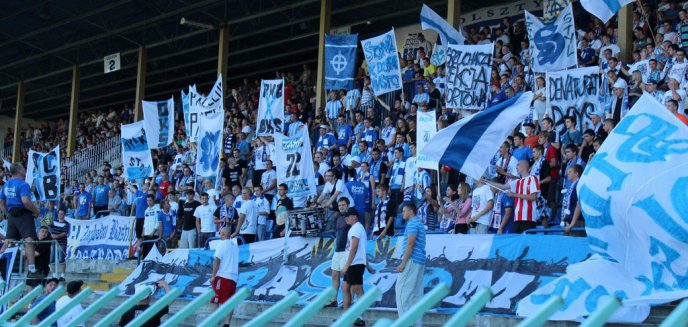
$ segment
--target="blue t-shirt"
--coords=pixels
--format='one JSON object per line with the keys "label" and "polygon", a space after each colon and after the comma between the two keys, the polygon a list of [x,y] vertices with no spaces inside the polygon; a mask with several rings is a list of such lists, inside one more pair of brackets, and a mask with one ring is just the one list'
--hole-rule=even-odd
{"label": "blue t-shirt", "polygon": [[84,192],[80,194],[77,200],[78,207],[77,208],[76,215],[79,216],[87,216],[91,213],[89,211],[90,207],[90,203],[94,200],[93,199],[92,195],[88,192],[84,191]]}
{"label": "blue t-shirt", "polygon": [[110,187],[104,184],[103,185],[99,185],[95,187],[94,191],[95,195],[95,201],[94,201],[96,206],[107,206],[108,202],[108,193],[110,189]]}
{"label": "blue t-shirt", "polygon": [[337,142],[338,146],[347,145],[349,141],[354,135],[353,131],[350,125],[346,124],[339,126],[338,133],[338,137]]}
{"label": "blue t-shirt", "polygon": [[319,136],[319,137],[316,143],[316,149],[320,149],[320,148],[324,147],[328,148],[336,144],[336,140],[335,140],[334,136],[328,133],[324,136]]}
{"label": "blue t-shirt", "polygon": [[166,238],[170,236],[174,230],[176,222],[174,221],[174,217],[172,212],[170,211],[169,213],[165,213],[161,210],[158,214],[158,221],[161,222],[163,227],[162,231],[162,235],[165,239]]}
{"label": "blue t-shirt", "polygon": [[513,156],[518,160],[526,160],[530,161],[533,157],[533,155],[532,151],[529,147],[525,146],[522,146],[522,147],[514,149],[513,152]]}
{"label": "blue t-shirt", "polygon": [[4,185],[0,194],[0,199],[5,200],[8,212],[12,208],[24,208],[23,201],[22,203],[21,197],[31,197],[31,194],[29,184],[23,180],[18,178],[12,178]]}
{"label": "blue t-shirt", "polygon": [[139,190],[138,190],[135,195],[136,199],[135,200],[136,209],[135,210],[135,217],[143,219],[145,216],[145,210],[146,210],[148,206],[147,201],[147,194]]}
{"label": "blue t-shirt", "polygon": [[[345,184],[347,189],[353,200],[355,208],[359,213],[365,212],[367,208],[366,205],[367,199],[370,198],[370,192],[363,182],[359,181],[350,181]],[[359,218],[364,218],[363,216]]]}
{"label": "blue t-shirt", "polygon": [[408,237],[410,235],[416,235],[416,239],[415,241],[410,259],[414,262],[421,265],[425,265],[426,255],[425,247],[426,241],[426,234],[425,227],[421,220],[418,216],[415,216],[409,220],[405,228],[404,233],[403,245],[402,249],[406,250]]}

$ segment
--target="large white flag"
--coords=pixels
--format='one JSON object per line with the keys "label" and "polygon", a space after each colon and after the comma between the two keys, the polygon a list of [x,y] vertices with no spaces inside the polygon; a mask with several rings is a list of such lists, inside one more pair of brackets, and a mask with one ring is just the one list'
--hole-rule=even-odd
{"label": "large white flag", "polygon": [[198,141],[198,133],[200,120],[200,116],[223,111],[224,109],[223,105],[224,99],[222,81],[222,77],[220,74],[213,87],[207,96],[203,96],[197,92],[195,85],[189,87],[189,123],[190,141],[194,143]]}
{"label": "large white flag", "polygon": [[60,194],[60,178],[61,174],[60,155],[59,145],[47,153],[43,153],[30,150],[28,156],[27,170],[25,179],[31,187],[36,182],[36,188],[39,194],[40,201],[55,201],[59,200]]}
{"label": "large white flag", "polygon": [[530,41],[529,49],[533,70],[536,72],[542,72],[566,69],[570,67],[577,66],[576,35],[573,13],[571,5],[561,12],[556,20],[550,24],[546,24],[538,18],[525,10],[526,23],[526,27]]}
{"label": "large white flag", "polygon": [[139,121],[134,123],[121,126],[122,156],[122,163],[124,167],[124,174],[127,180],[131,181],[148,177],[152,177],[154,172],[152,158],[150,151],[144,126],[144,121]]}
{"label": "large white flag", "polygon": [[400,72],[400,67],[394,31],[394,28],[388,32],[378,36],[361,41],[363,50],[370,74],[372,87],[375,95],[380,95],[397,90],[402,89],[402,82]]}
{"label": "large white flag", "polygon": [[288,187],[288,195],[293,196],[304,196],[316,194],[315,178],[311,151],[310,140],[307,134],[303,134],[302,138],[290,138],[280,133],[274,133],[275,140],[276,170],[278,183],[285,183]]}
{"label": "large white flag", "polygon": [[418,133],[417,142],[417,148],[418,154],[416,160],[416,167],[438,170],[438,163],[436,160],[431,160],[420,152],[424,148],[429,145],[430,140],[437,132],[437,127],[436,114],[435,110],[430,110],[426,112],[420,111],[417,112],[417,124],[416,124]]}
{"label": "large white flag", "polygon": [[200,115],[198,139],[196,167],[196,175],[203,177],[216,177],[220,158],[220,154],[222,147],[222,142],[224,119],[224,112],[220,111],[207,115]]}
{"label": "large white flag", "polygon": [[144,125],[149,146],[153,149],[163,148],[174,142],[174,99],[173,97],[168,100],[154,102],[146,101],[142,101],[142,105],[144,120]]}
{"label": "large white flag", "polygon": [[587,11],[596,16],[604,23],[605,23],[615,15],[622,7],[636,1],[634,0],[580,0],[581,4]]}
{"label": "large white flag", "polygon": [[256,132],[256,136],[272,136],[276,133],[283,133],[284,115],[284,79],[278,79],[276,80],[262,80],[261,83]]}
{"label": "large white flag", "polygon": [[646,92],[608,136],[586,168],[577,186],[579,202],[585,222],[588,242],[592,251],[596,253],[590,260],[569,267],[566,275],[547,284],[519,303],[518,314],[533,314],[543,299],[551,294],[561,294],[566,304],[555,314],[554,319],[573,319],[588,315],[595,309],[601,296],[612,295],[623,299],[625,310],[615,316],[615,320],[627,322],[642,322],[649,313],[649,306],[688,297],[688,203],[688,127]]}

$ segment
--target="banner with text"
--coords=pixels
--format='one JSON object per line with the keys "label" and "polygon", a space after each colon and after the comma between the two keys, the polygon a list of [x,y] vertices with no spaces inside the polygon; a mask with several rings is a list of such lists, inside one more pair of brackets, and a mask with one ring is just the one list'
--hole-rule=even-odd
{"label": "banner with text", "polygon": [[[185,133],[188,138],[191,134],[190,125],[190,112],[189,94],[184,92],[184,90],[181,90],[181,97],[185,127]],[[191,87],[190,85],[189,90]]]}
{"label": "banner with text", "polygon": [[222,140],[224,120],[224,112],[220,111],[209,115],[201,115],[199,123],[198,143],[196,163],[196,169],[195,173],[199,176],[204,177],[212,177],[217,176],[223,139]]}
{"label": "banner with text", "polygon": [[572,8],[569,4],[560,14],[556,20],[550,23],[545,23],[529,12],[525,10],[526,24],[526,28],[530,42],[529,49],[531,56],[532,67],[535,72],[545,72],[559,70],[577,66],[577,41]]}
{"label": "banner with text", "polygon": [[168,100],[155,102],[147,101],[142,101],[142,105],[144,120],[144,125],[149,146],[152,149],[163,148],[174,142],[174,99],[173,97]]}
{"label": "banner with text", "polygon": [[492,31],[495,28],[503,28],[503,19],[508,18],[510,22],[522,21],[524,18],[523,14],[525,10],[537,15],[542,14],[543,5],[541,0],[516,0],[492,6],[483,6],[479,9],[463,14],[459,18],[459,25],[465,30],[469,30],[472,28],[479,30],[483,27],[489,27]]}
{"label": "banner with text", "polygon": [[139,121],[134,123],[121,126],[122,156],[122,164],[124,167],[124,175],[128,181],[152,177],[154,170],[151,153],[149,148],[143,121]]}
{"label": "banner with text", "polygon": [[429,141],[437,132],[436,110],[431,110],[426,112],[420,111],[417,112],[417,124],[416,124],[418,133],[417,142],[417,152],[416,167],[437,170],[439,163],[438,161],[431,160],[426,156],[421,154],[421,150],[427,145]]}
{"label": "banner with text", "polygon": [[494,45],[492,43],[481,45],[456,45],[450,44],[447,49],[446,76],[446,102],[448,108],[473,109],[485,109],[490,98],[490,79]]}
{"label": "banner with text", "polygon": [[400,72],[400,67],[395,38],[394,29],[388,32],[378,36],[361,41],[364,54],[369,68],[371,80],[371,85],[376,96],[402,89],[402,82]]}
{"label": "banner with text", "polygon": [[256,136],[273,136],[274,133],[283,133],[284,115],[284,106],[285,102],[284,97],[284,79],[277,79],[275,80],[261,80],[261,84],[256,131]]}
{"label": "banner with text", "polygon": [[354,86],[354,76],[356,68],[356,54],[358,42],[358,34],[334,35],[325,34],[325,81],[324,86],[326,90],[340,90],[338,89],[351,90]]}
{"label": "banner with text", "polygon": [[39,195],[39,200],[44,201],[57,201],[60,197],[60,178],[61,174],[60,163],[60,153],[59,146],[57,146],[47,153],[43,153],[30,150],[28,156],[27,170],[25,179],[31,187],[36,182],[36,189]]}
{"label": "banner with text", "polygon": [[564,117],[574,117],[578,129],[582,131],[587,126],[591,126],[590,114],[594,112],[602,113],[604,108],[600,101],[600,94],[602,85],[601,80],[602,77],[599,71],[599,67],[588,67],[577,69],[547,72],[546,77],[547,96],[546,105],[551,111],[550,117],[554,120],[557,130],[564,125]]}
{"label": "banner with text", "polygon": [[281,183],[285,183],[288,187],[288,195],[293,196],[304,196],[316,194],[316,189],[313,163],[311,151],[310,139],[306,133],[300,138],[289,138],[280,133],[275,133],[275,159],[277,179]]}
{"label": "banner with text", "polygon": [[70,225],[67,240],[66,259],[113,260],[126,260],[129,256],[129,247],[135,237],[134,229],[135,217],[128,217],[111,215],[94,220],[79,220],[66,218]]}
{"label": "banner with text", "polygon": [[207,96],[203,96],[197,92],[195,85],[189,87],[189,131],[190,141],[194,143],[198,142],[199,134],[198,134],[200,119],[200,115],[209,115],[213,113],[220,112],[224,110],[223,104],[224,100],[223,92],[222,77],[223,76],[219,75],[213,87]]}

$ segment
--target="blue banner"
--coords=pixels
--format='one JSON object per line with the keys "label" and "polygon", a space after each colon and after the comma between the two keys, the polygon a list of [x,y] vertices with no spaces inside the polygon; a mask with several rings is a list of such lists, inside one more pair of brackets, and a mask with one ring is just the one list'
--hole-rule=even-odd
{"label": "blue banner", "polygon": [[340,90],[338,89],[351,90],[354,86],[354,77],[356,65],[356,56],[358,37],[357,33],[348,35],[325,35],[325,90]]}
{"label": "blue banner", "polygon": [[378,36],[361,41],[364,54],[370,71],[371,85],[376,96],[401,89],[402,84],[399,61],[394,31],[394,28],[388,32]]}

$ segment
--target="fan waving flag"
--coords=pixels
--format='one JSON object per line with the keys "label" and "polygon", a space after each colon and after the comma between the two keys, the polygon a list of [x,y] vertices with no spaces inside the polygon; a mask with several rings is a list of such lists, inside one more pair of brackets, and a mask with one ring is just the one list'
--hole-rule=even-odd
{"label": "fan waving flag", "polygon": [[427,142],[437,146],[425,147],[419,152],[431,159],[458,170],[471,177],[479,179],[483,174],[490,161],[499,147],[516,125],[527,117],[530,111],[530,106],[533,96],[533,92],[527,92],[516,95],[512,98],[486,110],[465,118],[439,131]]}
{"label": "fan waving flag", "polygon": [[421,26],[422,30],[430,29],[434,30],[439,34],[442,45],[446,46],[452,44],[463,45],[465,40],[463,34],[457,30],[439,15],[426,5],[424,4],[422,8],[420,16]]}
{"label": "fan waving flag", "polygon": [[611,19],[622,7],[635,1],[636,0],[581,0],[581,5],[589,12],[597,17],[605,23]]}

